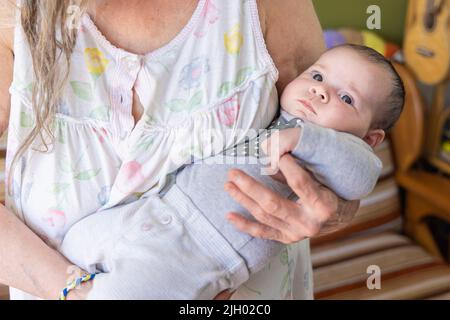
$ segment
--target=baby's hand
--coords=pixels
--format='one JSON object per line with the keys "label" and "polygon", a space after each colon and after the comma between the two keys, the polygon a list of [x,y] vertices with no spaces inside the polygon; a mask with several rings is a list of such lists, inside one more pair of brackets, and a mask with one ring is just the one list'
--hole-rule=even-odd
{"label": "baby's hand", "polygon": [[294,150],[298,143],[300,136],[301,132],[301,128],[288,128],[290,129],[278,130],[274,131],[269,138],[261,142],[261,147],[263,151],[270,159],[270,168],[265,168],[264,173],[268,175],[273,175],[277,173],[279,169],[279,161],[281,157],[285,154]]}

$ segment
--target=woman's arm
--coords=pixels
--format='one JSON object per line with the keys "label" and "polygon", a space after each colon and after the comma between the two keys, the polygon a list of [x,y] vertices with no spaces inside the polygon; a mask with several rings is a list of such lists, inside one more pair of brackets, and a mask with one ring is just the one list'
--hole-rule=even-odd
{"label": "woman's arm", "polygon": [[[75,275],[67,272],[75,271],[70,263],[56,251],[50,248],[12,213],[4,206],[0,204],[0,283],[17,288],[44,299],[56,299],[69,278]],[[5,10],[9,7],[2,4],[10,4],[9,0],[0,0],[0,66],[0,135],[6,129],[9,121],[10,103],[9,87],[12,80],[14,56],[12,47],[13,41],[13,23],[6,24],[6,20],[11,22],[11,15]],[[77,298],[77,291],[70,298]]]}
{"label": "woman's arm", "polygon": [[[0,205],[0,283],[25,291],[33,295],[46,299],[56,299],[59,295],[60,291],[64,288],[68,279],[72,276],[73,266],[61,255],[56,251],[47,246],[43,241],[20,221],[14,214],[9,211],[2,205]],[[76,294],[71,296],[76,299]]]}
{"label": "woman's arm", "polygon": [[281,93],[286,85],[294,79],[316,61],[325,50],[325,46],[323,38],[321,26],[317,17],[311,0],[283,0],[282,2],[270,0],[259,0],[258,7],[260,14],[261,23],[267,48],[279,72],[279,79],[276,85],[279,93]]}
{"label": "woman's arm", "polygon": [[1,64],[0,73],[0,136],[7,129],[10,109],[10,98],[8,90],[12,80],[13,68],[13,62],[14,56],[13,52],[14,16],[14,8],[8,0],[0,0],[0,60]]}

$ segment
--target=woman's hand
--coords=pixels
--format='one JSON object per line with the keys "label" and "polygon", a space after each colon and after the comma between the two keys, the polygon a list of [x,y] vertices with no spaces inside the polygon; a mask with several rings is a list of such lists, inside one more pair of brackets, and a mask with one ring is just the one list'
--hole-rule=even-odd
{"label": "woman's hand", "polygon": [[225,184],[225,190],[238,202],[252,214],[257,221],[251,221],[234,212],[229,214],[228,218],[238,229],[255,237],[274,240],[287,244],[292,243],[324,233],[333,232],[343,227],[352,219],[358,208],[359,201],[348,202],[341,199],[331,191],[317,182],[306,170],[302,168],[290,154],[286,154],[280,159],[279,166],[280,172],[272,178],[286,182],[299,198],[296,202],[284,198],[240,170],[234,169],[229,172],[230,181]]}

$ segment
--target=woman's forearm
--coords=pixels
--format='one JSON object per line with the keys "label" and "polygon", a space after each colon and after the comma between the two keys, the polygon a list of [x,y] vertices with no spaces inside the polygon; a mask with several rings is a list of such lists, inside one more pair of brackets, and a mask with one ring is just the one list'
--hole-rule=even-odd
{"label": "woman's forearm", "polygon": [[68,271],[71,265],[62,255],[48,246],[12,213],[2,205],[0,205],[0,283],[17,288],[36,296],[46,299],[53,299],[57,298],[60,291],[65,285],[69,276]]}

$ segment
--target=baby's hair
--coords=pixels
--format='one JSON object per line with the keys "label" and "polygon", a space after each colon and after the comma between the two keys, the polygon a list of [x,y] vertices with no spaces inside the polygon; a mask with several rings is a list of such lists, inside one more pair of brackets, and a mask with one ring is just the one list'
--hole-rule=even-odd
{"label": "baby's hair", "polygon": [[392,80],[392,90],[388,96],[384,106],[380,107],[384,109],[379,114],[375,116],[370,129],[381,129],[386,132],[391,129],[399,118],[404,106],[405,92],[403,81],[393,66],[392,63],[381,54],[375,50],[367,46],[351,44],[344,44],[335,47],[332,49],[339,48],[347,48],[355,51],[365,57],[370,61],[383,67],[389,72]]}

